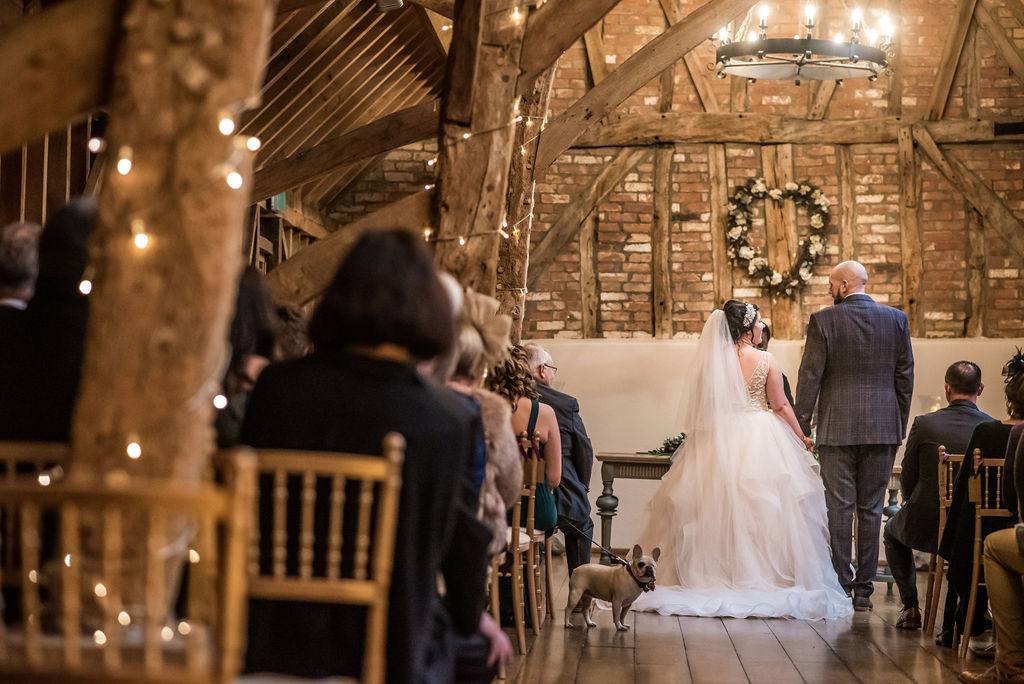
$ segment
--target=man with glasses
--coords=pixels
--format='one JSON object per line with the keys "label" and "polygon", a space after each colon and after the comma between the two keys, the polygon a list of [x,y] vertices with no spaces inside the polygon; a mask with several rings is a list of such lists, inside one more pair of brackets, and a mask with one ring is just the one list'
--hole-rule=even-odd
{"label": "man with glasses", "polygon": [[528,355],[531,371],[536,380],[541,402],[546,403],[554,409],[560,432],[562,451],[562,476],[560,485],[554,490],[558,514],[558,528],[563,531],[566,542],[566,559],[569,575],[578,566],[589,562],[593,525],[588,494],[593,464],[593,449],[579,412],[578,399],[550,387],[558,368],[553,364],[551,355],[539,344],[529,342],[523,345]]}

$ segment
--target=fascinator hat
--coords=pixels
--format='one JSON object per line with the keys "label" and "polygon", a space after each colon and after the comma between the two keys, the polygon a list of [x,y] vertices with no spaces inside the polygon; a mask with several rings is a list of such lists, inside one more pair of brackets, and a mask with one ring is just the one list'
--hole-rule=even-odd
{"label": "fascinator hat", "polygon": [[482,378],[484,369],[493,367],[505,360],[508,356],[510,343],[511,317],[497,312],[500,305],[497,299],[469,290],[463,294],[463,305],[459,322],[458,351],[454,372],[454,377],[477,380]]}

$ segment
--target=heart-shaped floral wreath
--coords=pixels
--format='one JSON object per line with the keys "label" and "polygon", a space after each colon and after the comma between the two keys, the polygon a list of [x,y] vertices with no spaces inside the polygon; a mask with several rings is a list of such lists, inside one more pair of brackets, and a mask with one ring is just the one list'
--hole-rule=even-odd
{"label": "heart-shaped floral wreath", "polygon": [[[736,189],[728,204],[728,255],[734,264],[746,269],[750,276],[772,295],[792,297],[812,276],[814,264],[825,249],[824,243],[826,218],[829,211],[830,202],[821,190],[805,181],[800,183],[788,182],[782,189],[768,188],[763,178],[751,179],[747,185]],[[791,198],[798,207],[804,207],[808,215],[810,228],[808,236],[800,241],[797,259],[787,273],[782,273],[774,269],[764,257],[759,255],[749,242],[750,216],[750,203],[756,199],[769,199],[780,202]]]}

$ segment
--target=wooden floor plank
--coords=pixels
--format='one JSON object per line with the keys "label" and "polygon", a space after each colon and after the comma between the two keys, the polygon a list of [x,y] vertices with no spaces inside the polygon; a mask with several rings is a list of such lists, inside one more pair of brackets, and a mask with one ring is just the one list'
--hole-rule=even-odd
{"label": "wooden floor plank", "polygon": [[746,675],[751,682],[784,683],[802,682],[803,679],[787,653],[764,620],[755,618],[749,619],[728,618],[722,620]]}
{"label": "wooden floor plank", "polygon": [[858,613],[850,618],[826,621],[808,621],[807,623],[833,650],[859,681],[867,682],[912,682],[910,678],[898,670],[893,661],[870,640],[865,638],[866,628],[872,622],[869,613]]}
{"label": "wooden floor plank", "polygon": [[729,683],[749,681],[744,671],[729,635],[720,618],[679,617],[683,638],[683,642],[687,652],[691,677],[696,684],[716,682]]}
{"label": "wooden floor plank", "polygon": [[789,656],[801,676],[808,682],[828,681],[832,684],[855,684],[858,680],[831,648],[806,621],[792,620],[771,620],[765,621]]}

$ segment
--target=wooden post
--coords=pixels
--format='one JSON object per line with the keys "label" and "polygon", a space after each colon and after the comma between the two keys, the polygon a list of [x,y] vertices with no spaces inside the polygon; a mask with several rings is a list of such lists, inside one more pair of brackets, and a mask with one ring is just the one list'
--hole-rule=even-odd
{"label": "wooden post", "polygon": [[968,298],[964,333],[966,337],[975,337],[984,336],[986,332],[987,269],[986,240],[981,217],[975,209],[967,208],[967,274]]}
{"label": "wooden post", "polygon": [[536,79],[534,86],[521,100],[519,110],[525,121],[534,121],[532,126],[521,125],[517,129],[512,155],[506,206],[507,224],[503,229],[510,236],[499,243],[496,296],[501,304],[500,311],[511,316],[513,321],[511,336],[513,342],[518,343],[521,338],[525,312],[527,277],[535,200],[535,160],[538,139],[535,133],[546,115],[552,86],[555,66],[551,68]]}
{"label": "wooden post", "polygon": [[[980,114],[980,85],[981,81],[980,64],[978,53],[978,31],[976,25],[972,24],[968,31],[964,46],[964,51],[961,60],[964,77],[963,83],[964,117],[973,119],[977,119]],[[977,11],[985,12],[979,4]]]}
{"label": "wooden post", "polygon": [[931,94],[926,119],[935,121],[942,118],[949,96],[954,77],[967,33],[976,4],[978,0],[959,0],[958,14],[956,20],[950,27]]}
{"label": "wooden post", "polygon": [[[770,200],[765,201],[765,214],[767,257],[772,268],[782,273],[787,272],[796,259],[798,240],[795,203],[789,200],[780,205]],[[800,292],[795,292],[793,298],[778,296],[772,298],[772,322],[774,335],[780,339],[796,339],[802,335],[801,321]],[[792,146],[784,145],[762,147],[762,165],[766,183],[769,188],[781,188],[793,179]]]}
{"label": "wooden post", "polygon": [[724,144],[709,144],[708,154],[710,185],[710,224],[711,236],[714,304],[716,308],[721,308],[732,296],[732,265],[727,257],[726,234],[728,227],[728,185],[725,148]]}
{"label": "wooden post", "polygon": [[580,230],[580,273],[582,334],[583,338],[595,338],[600,336],[600,301],[599,280],[597,276],[597,265],[596,246],[599,220],[598,211],[596,207],[585,219]]}
{"label": "wooden post", "polygon": [[495,294],[500,229],[505,216],[509,160],[515,131],[513,110],[515,102],[520,58],[529,6],[511,10],[498,0],[458,0],[443,101],[438,160],[439,216],[436,257],[438,265],[453,274],[462,284],[485,294]]}
{"label": "wooden post", "polygon": [[[128,0],[122,20],[109,106],[108,146],[115,155],[132,158],[131,172],[123,176],[109,163],[99,206],[99,221],[92,243],[95,270],[83,372],[73,425],[72,478],[105,477],[118,474],[201,479],[214,448],[212,398],[218,391],[226,353],[226,341],[242,259],[242,233],[249,188],[233,189],[225,181],[230,169],[251,184],[250,155],[217,129],[225,111],[237,117],[259,87],[273,12],[268,0],[178,0],[172,3]],[[142,250],[133,244],[133,233],[142,230],[149,236],[149,246]],[[131,459],[128,444],[138,443],[142,456]]]}
{"label": "wooden post", "polygon": [[848,145],[838,145],[837,152],[840,200],[839,205],[839,255],[840,261],[855,260],[854,232],[856,212],[855,199],[855,186],[856,182],[853,161],[852,147]]}
{"label": "wooden post", "polygon": [[922,288],[921,277],[923,266],[920,231],[918,221],[918,199],[920,195],[921,180],[918,173],[919,163],[915,153],[911,128],[906,126],[899,129],[898,150],[900,193],[900,218],[901,230],[903,309],[908,317],[911,336],[920,337],[924,335],[924,311],[921,300]]}
{"label": "wooden post", "polygon": [[732,112],[739,113],[746,112],[749,107],[748,84],[748,79],[737,77],[732,77],[730,84],[730,108]]}
{"label": "wooden post", "polygon": [[889,61],[890,68],[887,115],[898,117],[902,115],[903,75],[903,59],[902,55],[904,31],[902,25],[902,0],[888,0],[888,8],[889,16],[896,18],[896,27],[895,42],[892,47],[892,57]]}
{"label": "wooden post", "polygon": [[671,224],[670,219],[672,190],[671,169],[674,152],[674,145],[658,146],[655,154],[654,165],[653,216],[650,238],[651,242],[652,294],[654,334],[656,338],[671,338],[673,334],[673,294],[671,282]]}

